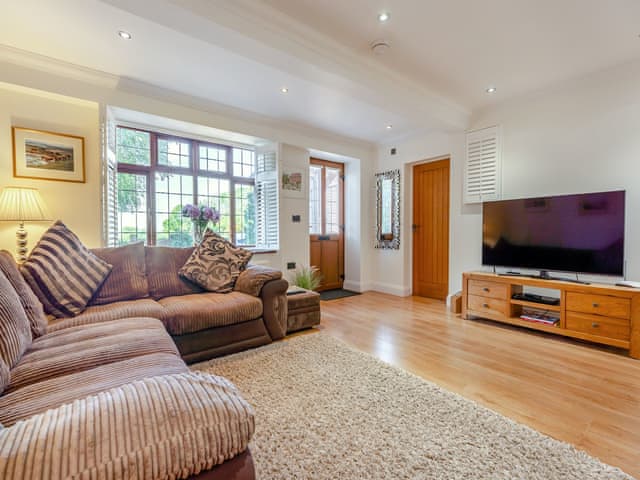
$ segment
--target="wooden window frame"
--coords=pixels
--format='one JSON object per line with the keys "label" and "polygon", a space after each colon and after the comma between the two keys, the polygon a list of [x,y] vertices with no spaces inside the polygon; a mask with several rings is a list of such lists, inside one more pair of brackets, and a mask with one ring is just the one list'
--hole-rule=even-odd
{"label": "wooden window frame", "polygon": [[[192,204],[198,204],[198,177],[207,177],[228,180],[230,187],[230,241],[236,245],[236,221],[235,188],[237,184],[253,186],[255,192],[255,153],[254,157],[254,176],[250,178],[233,176],[233,148],[242,148],[157,132],[125,125],[117,125],[116,129],[126,129],[150,134],[150,165],[140,165],[117,162],[117,173],[125,173],[146,176],[147,182],[146,202],[147,208],[147,245],[156,246],[157,235],[154,217],[156,212],[155,189],[155,177],[156,173],[191,175],[193,179],[193,195]],[[190,167],[175,167],[158,164],[158,139],[181,142],[190,144]],[[226,172],[218,172],[199,169],[199,146],[213,147],[217,149],[226,150]],[[245,247],[256,247],[256,245],[241,245]]]}

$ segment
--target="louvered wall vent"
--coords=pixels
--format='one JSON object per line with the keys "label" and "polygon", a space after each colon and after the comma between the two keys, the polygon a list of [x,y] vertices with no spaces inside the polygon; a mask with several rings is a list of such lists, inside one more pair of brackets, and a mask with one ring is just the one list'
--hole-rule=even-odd
{"label": "louvered wall vent", "polygon": [[486,128],[467,132],[466,141],[466,157],[464,179],[464,204],[477,203],[500,199],[501,193],[501,130],[499,126],[494,126]]}

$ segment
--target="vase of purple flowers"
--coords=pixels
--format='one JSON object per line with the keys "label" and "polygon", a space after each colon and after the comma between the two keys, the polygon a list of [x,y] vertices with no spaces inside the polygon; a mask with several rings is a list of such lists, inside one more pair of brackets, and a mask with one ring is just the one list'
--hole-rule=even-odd
{"label": "vase of purple flowers", "polygon": [[195,245],[199,245],[203,238],[206,231],[210,224],[217,224],[220,220],[220,214],[216,209],[205,205],[198,205],[186,204],[182,210],[182,216],[188,218],[192,221],[193,231],[193,239]]}

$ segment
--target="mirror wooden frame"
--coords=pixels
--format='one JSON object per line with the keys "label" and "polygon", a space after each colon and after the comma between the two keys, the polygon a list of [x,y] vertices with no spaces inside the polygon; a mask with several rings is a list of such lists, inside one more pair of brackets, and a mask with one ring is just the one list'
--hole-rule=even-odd
{"label": "mirror wooden frame", "polygon": [[[376,235],[375,248],[386,249],[394,249],[398,250],[400,247],[400,169],[395,169],[376,174]],[[391,225],[391,232],[383,232],[383,209],[385,204],[390,205]],[[389,193],[391,197],[388,202],[384,202],[383,195],[383,185],[385,181],[391,181],[391,189]]]}

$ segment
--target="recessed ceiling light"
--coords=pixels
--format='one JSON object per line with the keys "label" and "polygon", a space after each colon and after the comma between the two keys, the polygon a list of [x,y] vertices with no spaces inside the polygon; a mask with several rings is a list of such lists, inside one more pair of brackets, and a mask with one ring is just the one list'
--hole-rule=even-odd
{"label": "recessed ceiling light", "polygon": [[118,31],[118,36],[123,39],[128,40],[132,38],[132,36],[130,33],[123,30],[119,30],[121,31]]}
{"label": "recessed ceiling light", "polygon": [[492,86],[491,86],[486,89],[486,93],[491,94],[496,93],[497,89],[496,87]]}
{"label": "recessed ceiling light", "polygon": [[390,130],[391,129],[393,128],[393,125],[389,124],[387,126],[386,124],[386,129]]}
{"label": "recessed ceiling light", "polygon": [[390,14],[387,12],[381,12],[380,14],[379,12],[378,18],[379,22],[383,23],[389,20],[390,18]]}
{"label": "recessed ceiling light", "polygon": [[280,89],[281,93],[285,94],[289,92],[288,88],[287,87],[283,87]]}

